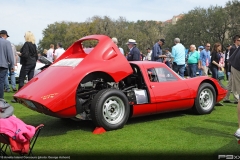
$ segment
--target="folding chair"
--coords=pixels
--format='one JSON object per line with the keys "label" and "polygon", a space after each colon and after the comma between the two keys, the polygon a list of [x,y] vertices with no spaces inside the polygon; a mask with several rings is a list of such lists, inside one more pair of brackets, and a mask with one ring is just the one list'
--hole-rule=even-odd
{"label": "folding chair", "polygon": [[[15,151],[12,150],[11,143],[10,141],[15,141],[11,139],[13,138],[6,135],[7,134],[0,133],[0,145],[1,143],[0,151],[0,155],[3,156],[7,156],[10,154],[12,156],[13,156],[13,152],[15,152]],[[16,153],[17,153],[22,156],[29,156],[29,155],[33,156],[33,149],[38,137],[41,130],[44,126],[45,125],[42,124],[38,125],[35,129],[35,133],[33,137],[31,138],[29,146],[29,150],[28,153],[23,153],[20,151],[16,151]],[[9,154],[7,152],[9,149]]]}

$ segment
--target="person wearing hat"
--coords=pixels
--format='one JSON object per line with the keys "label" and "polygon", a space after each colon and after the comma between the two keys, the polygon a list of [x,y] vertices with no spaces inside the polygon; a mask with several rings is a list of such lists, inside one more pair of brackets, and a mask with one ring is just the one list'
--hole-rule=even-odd
{"label": "person wearing hat", "polygon": [[8,71],[9,65],[10,64],[11,71],[14,72],[15,67],[14,64],[14,60],[12,48],[11,43],[7,40],[2,37],[9,37],[9,36],[6,30],[1,30],[0,33],[0,66],[0,98],[4,98],[4,82]]}
{"label": "person wearing hat", "polygon": [[162,47],[165,43],[165,40],[163,39],[159,39],[157,43],[155,43],[153,47],[152,52],[151,60],[154,61],[163,62],[163,58],[166,58],[166,55],[163,55],[162,52]]}
{"label": "person wearing hat", "polygon": [[[113,36],[112,41],[118,46],[117,43],[118,45],[118,41],[116,37],[114,37]],[[124,56],[124,52],[123,48],[119,47],[118,47],[120,51]]]}
{"label": "person wearing hat", "polygon": [[127,43],[125,44],[127,44],[130,51],[127,57],[127,60],[130,61],[138,61],[142,60],[140,58],[140,52],[139,50],[136,46],[137,42],[136,44],[136,40],[132,39],[129,39]]}

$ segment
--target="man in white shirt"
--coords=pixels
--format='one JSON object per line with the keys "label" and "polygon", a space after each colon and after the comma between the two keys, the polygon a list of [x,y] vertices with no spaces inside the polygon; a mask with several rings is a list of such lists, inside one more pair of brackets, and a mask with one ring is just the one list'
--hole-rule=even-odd
{"label": "man in white shirt", "polygon": [[52,44],[51,43],[50,48],[47,52],[47,59],[52,62],[53,62],[54,49],[54,45]]}
{"label": "man in white shirt", "polygon": [[54,61],[60,57],[65,51],[62,47],[62,45],[59,41],[57,44],[57,49],[55,50],[54,57]]}
{"label": "man in white shirt", "polygon": [[147,48],[147,53],[146,60],[151,61],[151,58],[152,52],[150,48]]}

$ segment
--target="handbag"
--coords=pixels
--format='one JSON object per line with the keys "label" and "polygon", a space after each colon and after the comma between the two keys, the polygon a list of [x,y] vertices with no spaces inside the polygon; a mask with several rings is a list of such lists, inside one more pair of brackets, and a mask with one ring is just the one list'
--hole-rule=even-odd
{"label": "handbag", "polygon": [[224,71],[223,70],[219,70],[218,73],[218,80],[224,80],[225,74],[224,76]]}

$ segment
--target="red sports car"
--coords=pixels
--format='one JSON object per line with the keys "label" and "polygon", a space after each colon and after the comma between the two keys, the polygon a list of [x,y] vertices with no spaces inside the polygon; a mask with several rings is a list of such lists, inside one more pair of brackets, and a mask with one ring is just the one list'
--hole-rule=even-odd
{"label": "red sports car", "polygon": [[[218,81],[209,77],[204,76],[188,79],[183,79],[177,74],[163,63],[148,61],[140,61],[128,62],[116,46],[109,37],[102,35],[92,35],[84,37],[77,41],[67,49],[65,53],[51,65],[38,74],[21,89],[14,96],[16,100],[31,109],[48,115],[63,118],[76,118],[84,120],[91,120],[95,123],[97,127],[102,127],[106,130],[112,130],[122,128],[127,121],[129,117],[133,117],[172,111],[192,109],[198,114],[210,114],[214,108],[215,104],[224,98],[226,94],[226,90],[222,88]],[[97,45],[93,48],[88,49],[82,48],[85,41],[97,40]]]}

